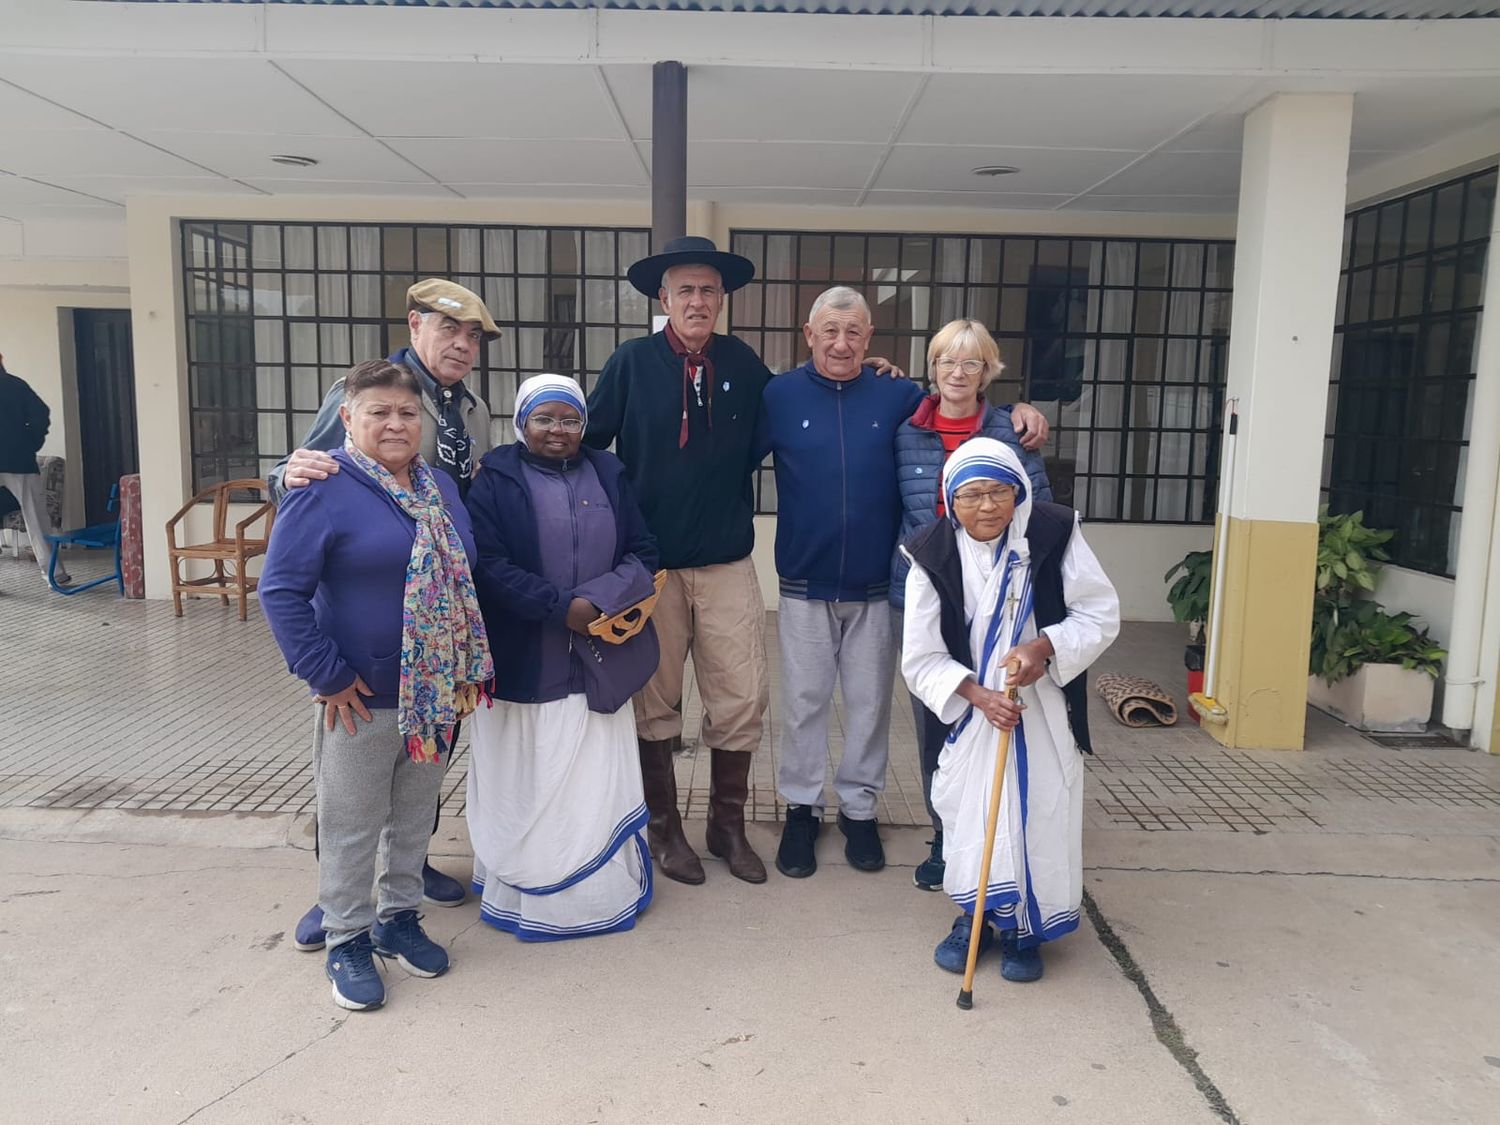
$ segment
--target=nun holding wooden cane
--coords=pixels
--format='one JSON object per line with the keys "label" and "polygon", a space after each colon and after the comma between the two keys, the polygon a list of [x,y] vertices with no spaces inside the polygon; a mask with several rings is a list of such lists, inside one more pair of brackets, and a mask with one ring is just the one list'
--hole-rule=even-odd
{"label": "nun holding wooden cane", "polygon": [[[1043,975],[1041,946],[1076,929],[1082,897],[1082,753],[1090,753],[1084,672],[1112,643],[1119,631],[1119,597],[1083,537],[1075,510],[1031,499],[1026,472],[1010,447],[987,437],[962,443],[945,464],[942,486],[947,516],[911,536],[902,548],[913,564],[907,579],[902,672],[911,691],[950,729],[933,781],[932,802],[943,823],[947,864],[943,888],[963,910],[934,954],[938,966],[956,973],[965,969],[985,843],[987,814],[996,770],[997,732],[1011,732],[978,948],[982,954],[1000,930],[1001,976],[1012,982],[1033,982]],[[1019,698],[1006,698],[1007,665]]]}

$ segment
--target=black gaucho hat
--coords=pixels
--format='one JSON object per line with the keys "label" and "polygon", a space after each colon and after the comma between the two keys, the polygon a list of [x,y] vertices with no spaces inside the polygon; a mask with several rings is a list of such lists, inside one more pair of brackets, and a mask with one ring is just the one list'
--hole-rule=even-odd
{"label": "black gaucho hat", "polygon": [[665,271],[683,265],[707,265],[717,270],[721,275],[724,291],[729,294],[742,287],[752,279],[755,271],[753,263],[743,256],[718,250],[712,240],[697,236],[685,236],[669,240],[660,253],[643,258],[629,267],[627,277],[633,287],[643,294],[654,299],[658,297]]}

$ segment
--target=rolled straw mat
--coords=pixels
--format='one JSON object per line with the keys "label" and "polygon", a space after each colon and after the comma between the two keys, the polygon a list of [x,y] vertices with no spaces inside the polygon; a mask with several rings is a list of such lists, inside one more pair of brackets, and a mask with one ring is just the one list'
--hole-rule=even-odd
{"label": "rolled straw mat", "polygon": [[1124,725],[1135,728],[1159,725],[1176,725],[1177,713],[1171,695],[1159,685],[1145,678],[1114,673],[1103,673],[1095,680],[1095,689],[1108,706],[1114,717]]}

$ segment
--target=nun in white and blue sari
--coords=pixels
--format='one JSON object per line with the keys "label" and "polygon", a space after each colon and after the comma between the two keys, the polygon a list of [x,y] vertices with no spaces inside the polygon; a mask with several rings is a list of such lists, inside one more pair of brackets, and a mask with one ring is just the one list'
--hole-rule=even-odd
{"label": "nun in white and blue sari", "polygon": [[617,457],[580,446],[588,415],[583,393],[574,379],[539,374],[520,385],[514,412],[519,441],[486,454],[465,502],[476,530],[475,585],[496,660],[492,707],[480,707],[473,718],[466,812],[474,851],[474,884],[484,921],[525,941],[549,941],[629,930],[652,897],[652,867],[644,836],[647,821],[630,696],[655,672],[658,649],[651,623],[625,645],[606,645],[588,635],[588,624],[601,614],[616,615],[653,594],[658,551]]}
{"label": "nun in white and blue sari", "polygon": [[[977,893],[999,730],[1013,728],[987,892],[982,950],[994,942],[992,926],[1001,932],[1002,976],[1011,981],[1033,981],[1042,977],[1041,945],[1076,930],[1082,896],[1082,752],[1090,752],[1083,672],[1109,647],[1119,631],[1119,603],[1115,591],[1083,537],[1076,512],[1064,506],[1031,500],[1026,472],[1008,446],[984,437],[961,444],[944,466],[943,493],[948,517],[916,533],[902,547],[914,564],[907,578],[902,670],[910,690],[950,729],[933,781],[932,802],[943,823],[946,861],[944,889],[964,911],[934,955],[939,966],[963,972]],[[1005,698],[1006,664],[1015,664],[1020,706]]]}

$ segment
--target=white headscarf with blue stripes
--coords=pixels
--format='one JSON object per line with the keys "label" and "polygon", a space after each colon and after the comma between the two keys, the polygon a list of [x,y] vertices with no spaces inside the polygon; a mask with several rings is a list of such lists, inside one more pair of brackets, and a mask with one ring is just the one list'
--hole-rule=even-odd
{"label": "white headscarf with blue stripes", "polygon": [[943,469],[942,488],[945,511],[955,527],[961,527],[954,511],[954,494],[963,484],[977,480],[992,480],[1013,486],[1016,491],[1014,514],[1011,523],[1002,539],[1014,544],[1024,540],[1031,507],[1031,501],[1028,476],[1016,452],[1003,442],[987,437],[976,437],[962,443],[947,460]]}
{"label": "white headscarf with blue stripes", "polygon": [[1031,500],[1025,468],[1010,446],[993,438],[972,438],[957,449],[942,467],[942,504],[954,526],[959,526],[959,518],[953,512],[953,493],[972,480],[997,480],[1016,488],[1016,511],[1020,514],[1020,508]]}
{"label": "white headscarf with blue stripes", "polygon": [[526,379],[519,387],[516,395],[513,413],[515,429],[518,437],[523,433],[527,419],[536,407],[545,403],[564,403],[575,407],[586,428],[588,418],[586,401],[582,388],[574,379],[554,374],[539,374]]}

